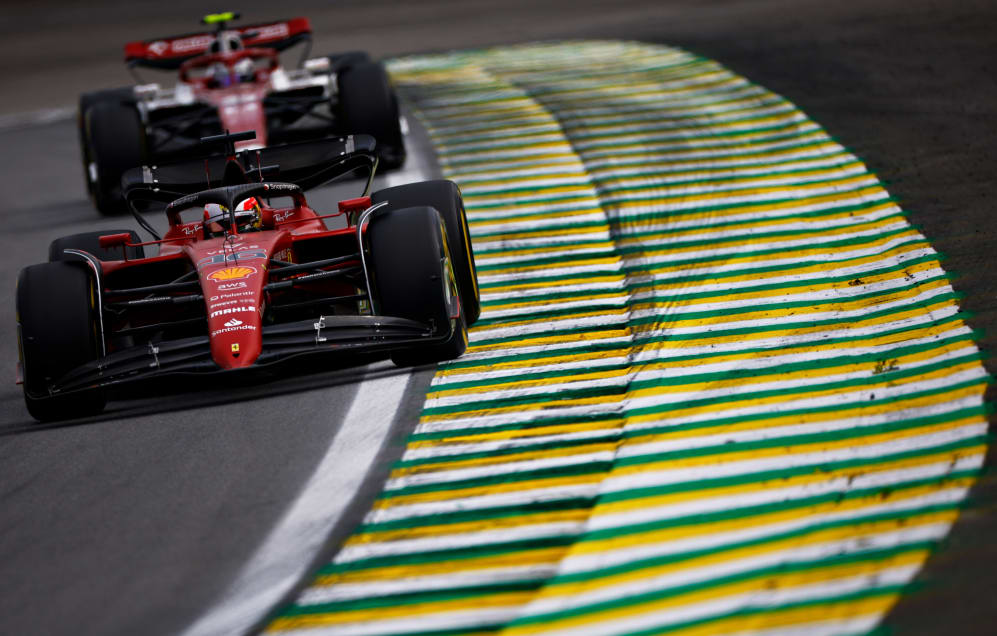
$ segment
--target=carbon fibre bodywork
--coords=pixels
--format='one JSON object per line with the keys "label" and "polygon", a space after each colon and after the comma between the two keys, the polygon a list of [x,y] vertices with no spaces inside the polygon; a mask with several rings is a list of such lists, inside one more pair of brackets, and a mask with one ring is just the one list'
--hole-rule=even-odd
{"label": "carbon fibre bodywork", "polygon": [[[170,375],[208,375],[257,369],[309,355],[417,351],[453,340],[459,327],[464,342],[460,295],[447,253],[445,222],[438,211],[430,209],[439,245],[432,278],[441,311],[426,319],[381,312],[376,268],[371,265],[370,223],[389,210],[387,202],[372,203],[369,193],[377,163],[373,139],[362,135],[288,145],[276,151],[234,150],[235,143],[252,132],[221,137],[229,151],[204,158],[131,170],[121,179],[129,201],[164,201],[169,230],[160,238],[135,209],[136,217],[156,240],[136,244],[128,233],[100,236],[101,249],[121,250],[121,259],[100,258],[83,249],[65,249],[59,259],[85,269],[91,282],[91,312],[96,350],[92,359],[24,388],[28,400],[45,400]],[[313,187],[336,177],[367,176],[361,197],[340,201],[337,211],[322,215],[309,207],[301,186]],[[159,247],[156,255],[129,258],[129,249]],[[266,173],[294,179],[297,183],[261,180]],[[339,217],[341,227],[328,228],[326,220]],[[209,217],[207,210],[222,210],[222,215]]]}

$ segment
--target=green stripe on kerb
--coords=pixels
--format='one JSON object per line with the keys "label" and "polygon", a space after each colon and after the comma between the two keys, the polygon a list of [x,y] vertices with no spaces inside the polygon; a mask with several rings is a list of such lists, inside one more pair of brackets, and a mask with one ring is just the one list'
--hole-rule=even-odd
{"label": "green stripe on kerb", "polygon": [[[722,449],[728,452],[738,452],[741,447],[747,452],[793,445],[793,439],[755,443],[742,442],[737,444],[722,445],[712,449],[696,449],[685,452],[665,453],[637,458],[632,458],[628,461],[617,460],[616,462],[590,460],[585,463],[541,469],[508,473],[470,479],[454,479],[443,482],[387,490],[380,495],[381,500],[427,493],[438,493],[460,488],[479,488],[491,485],[527,482],[548,478],[574,477],[599,473],[609,473],[613,469],[640,463],[653,463],[715,455],[718,461],[723,461],[724,457],[717,449]],[[833,436],[809,436],[812,443],[840,439]],[[933,452],[940,446],[946,448],[947,444],[932,445],[932,442],[924,441],[925,447]],[[873,432],[864,430],[856,433],[855,437],[862,438]],[[986,442],[982,437],[969,438],[976,444]],[[896,427],[892,431],[907,432],[908,427]],[[794,441],[802,445],[806,443],[805,437]],[[897,457],[917,456],[898,452]],[[695,480],[697,484],[708,480]],[[855,441],[857,446],[864,440]],[[735,446],[728,450],[725,446]]]}
{"label": "green stripe on kerb", "polygon": [[[890,297],[905,292],[903,288],[890,288],[852,296],[847,295],[823,300],[808,300],[785,302],[761,302],[755,304],[732,307],[722,310],[713,310],[682,312],[668,312],[673,320],[691,320],[712,318],[722,315],[732,316],[736,314],[751,313],[766,310],[781,310],[810,308],[820,312],[823,305],[834,306],[843,303],[864,302],[883,302]],[[591,299],[585,311],[618,308],[628,305],[635,308],[653,303],[665,303],[670,301],[677,304],[685,301],[715,297],[710,292],[704,292],[690,295],[662,296],[658,295],[625,301],[609,299]],[[534,320],[544,318],[551,319],[569,317],[580,312],[579,308],[569,307],[518,313],[514,316],[481,321],[481,327],[492,326],[513,320]],[[947,280],[947,276],[943,274],[936,277],[927,278],[918,283],[925,284]],[[656,317],[630,320],[630,325],[637,325],[643,322],[656,321]]]}
{"label": "green stripe on kerb", "polygon": [[[827,371],[829,375],[835,367],[864,366],[869,367],[906,356],[922,353],[929,353],[943,346],[959,344],[972,345],[971,339],[966,334],[947,338],[937,338],[928,343],[877,350],[871,353],[856,355],[843,354],[836,356],[796,362],[781,362],[776,365],[748,368],[731,368],[711,373],[698,373],[691,371],[679,377],[661,378],[650,380],[634,380],[628,383],[628,390],[635,391],[660,387],[673,387],[686,385],[735,380],[743,381],[749,378],[758,378],[768,375],[820,370]],[[445,389],[467,389],[471,386],[479,386],[485,391],[494,385],[514,382],[527,382],[531,380],[552,379],[567,375],[577,375],[578,371],[573,369],[533,374],[521,374],[511,378],[482,379],[474,382],[447,384]],[[622,364],[608,367],[599,367],[600,371],[629,369],[632,365]],[[540,395],[537,399],[547,399],[558,395],[560,390],[552,393]]]}
{"label": "green stripe on kerb", "polygon": [[[544,358],[550,358],[603,352],[616,354],[625,346],[617,342],[594,342],[575,346],[559,348],[555,350],[493,355],[483,359],[475,359],[469,356],[448,364],[448,370],[457,370],[511,363],[520,363],[536,359],[536,366],[544,365]],[[793,349],[810,344],[816,347],[847,343],[861,344],[870,338],[868,334],[845,337],[832,337],[824,334],[810,337],[790,345]],[[723,349],[686,355],[676,355],[669,358],[675,362],[698,360],[708,361],[713,357],[731,355]],[[905,333],[924,328],[924,324],[913,324],[908,326],[882,330],[876,333],[876,337],[896,337],[902,341]],[[948,326],[955,328],[962,326],[962,320],[958,317],[947,317],[946,319],[933,321],[929,324],[937,327]],[[739,348],[738,352],[744,354],[762,354],[771,352],[776,345],[770,344],[768,346]],[[640,339],[642,346],[647,347],[651,345],[663,343],[673,338],[664,334]],[[514,373],[521,375],[523,371],[515,369]]]}
{"label": "green stripe on kerb", "polygon": [[[646,295],[659,287],[653,282],[641,282],[598,288],[586,287],[580,290],[542,294],[522,293],[513,297],[482,301],[482,307],[501,307],[517,303],[549,301],[577,298],[584,298],[599,294],[619,294],[623,289],[632,294],[643,294],[637,302],[642,303],[669,300],[677,302],[711,298],[730,294],[730,290],[719,287],[713,291],[650,296]],[[756,293],[777,290],[786,290],[787,295],[793,293],[796,289],[835,283],[851,283],[855,286],[861,285],[863,280],[902,272],[916,265],[933,262],[937,260],[934,256],[928,255],[912,259],[884,268],[870,270],[839,276],[829,276],[817,278],[803,278],[773,283],[740,286],[738,290],[743,294]],[[684,284],[703,281],[714,281],[725,277],[720,273],[681,278]],[[893,289],[897,291],[914,288],[918,284],[924,285],[934,280],[947,279],[944,274],[936,277],[919,279],[914,284]],[[726,277],[739,277],[743,275],[739,272],[732,272]]]}
{"label": "green stripe on kerb", "polygon": [[[551,584],[564,585],[633,572],[646,568],[670,565],[693,559],[716,554],[720,552],[763,546],[768,543],[804,538],[817,532],[846,527],[858,523],[867,524],[888,521],[901,521],[912,516],[944,511],[952,509],[953,505],[939,505],[882,513],[858,514],[847,519],[801,523],[800,527],[744,541],[737,541],[725,544],[721,547],[693,550],[657,557],[641,559],[621,564],[610,564],[597,570],[559,575]],[[686,520],[686,523],[703,525],[747,516],[749,511],[727,511]],[[766,511],[788,510],[816,505],[835,500],[837,493],[795,502],[792,506],[785,504],[769,506]],[[930,482],[923,481],[898,485],[897,490],[902,493],[906,489],[921,487]],[[425,599],[427,594],[414,590],[408,596],[408,600]],[[344,572],[349,570],[329,568],[322,571],[325,575]],[[580,540],[597,540],[603,537],[588,533]],[[529,585],[528,580],[514,581],[513,585]],[[965,477],[976,475],[967,473],[958,476]],[[347,609],[349,605],[344,603],[341,609]],[[671,526],[682,525],[680,521]],[[355,571],[361,568],[351,568]]]}
{"label": "green stripe on kerb", "polygon": [[[526,284],[580,282],[599,276],[609,276],[626,272],[636,275],[642,273],[649,275],[688,265],[688,270],[677,269],[674,278],[689,282],[719,278],[740,278],[760,274],[799,270],[804,267],[820,265],[826,262],[813,257],[808,260],[788,261],[784,258],[797,250],[766,250],[764,255],[779,257],[779,264],[754,266],[745,263],[735,269],[703,272],[694,266],[714,263],[709,257],[678,259],[663,262],[647,258],[648,262],[622,266],[616,269],[601,267],[580,272],[547,276],[544,269],[520,277],[503,279],[481,286],[482,290]],[[900,240],[900,236],[893,237],[897,242],[882,251],[897,251],[903,248],[926,247],[924,240],[919,235]],[[889,259],[888,266],[893,268],[938,260],[934,253],[926,256],[903,259]],[[868,260],[869,254],[859,254],[852,258],[838,261],[842,268],[859,265]],[[733,255],[732,258],[760,254],[746,250]],[[766,259],[755,259],[765,264]]]}
{"label": "green stripe on kerb", "polygon": [[[757,505],[730,506],[722,510],[673,517],[654,522],[648,522],[590,532],[565,534],[530,543],[533,549],[550,548],[588,541],[601,541],[661,530],[741,520],[783,512],[795,512],[789,519],[806,520],[806,510],[828,503],[847,503],[881,495],[883,488],[867,488],[844,491],[840,490]],[[333,574],[393,565],[391,558],[414,564],[444,562],[449,559],[467,559],[501,555],[521,549],[520,541],[497,541],[464,548],[447,547],[397,555],[390,558],[380,557],[330,564],[320,570],[319,574]],[[911,508],[905,508],[903,513],[877,513],[871,505],[872,512],[857,512],[846,521],[808,523],[796,531],[775,531],[755,540],[720,544],[715,549],[678,552],[686,557],[742,547],[805,534],[819,530],[892,518],[902,519],[910,515]],[[711,489],[765,482],[815,472],[811,470],[795,469],[784,475],[771,471],[722,480],[712,480],[701,488],[707,494]],[[888,498],[903,499],[910,491],[940,482],[935,478],[890,483]],[[855,460],[821,468],[825,470],[868,467],[876,462]],[[693,484],[685,483],[653,495],[673,494],[698,490]],[[978,476],[980,470],[950,472],[945,480]],[[922,513],[950,509],[960,504],[948,504],[916,508]],[[418,526],[435,525],[446,520],[436,516],[418,518]],[[604,563],[603,571],[611,572],[632,569],[624,564]],[[467,520],[487,519],[486,510]],[[969,445],[949,445],[946,449],[958,451]],[[497,518],[503,510],[495,510],[491,518]],[[577,577],[561,575],[563,580],[570,581]],[[594,504],[594,499],[587,502],[590,507]]]}
{"label": "green stripe on kerb", "polygon": [[[687,451],[669,453],[673,457],[721,454],[731,452],[738,452],[751,448],[765,448],[782,444],[793,444],[810,443],[823,440],[842,440],[854,435],[879,434],[899,430],[898,425],[905,428],[943,424],[952,419],[986,414],[981,406],[932,416],[908,420],[911,424],[887,424],[815,434],[805,436],[780,435],[776,431],[769,440],[762,442],[745,442],[701,447]],[[399,461],[394,464],[395,469],[427,466],[458,461],[498,457],[522,453],[561,449],[616,441],[624,437],[631,437],[635,434],[625,435],[621,432],[573,440],[555,440],[543,443],[522,445],[506,450],[490,450],[486,452],[469,452],[432,458]],[[618,465],[636,464],[667,459],[666,454],[654,454],[620,459]],[[641,429],[639,435],[643,437],[655,434],[664,434],[676,432],[669,428],[662,427],[655,429]],[[687,427],[675,426],[679,431],[690,429]],[[807,409],[800,414],[812,412]]]}
{"label": "green stripe on kerb", "polygon": [[[538,513],[585,510],[593,505],[595,496],[588,498],[570,498],[539,502],[526,506],[497,507],[443,514],[428,515],[396,521],[362,525],[357,531],[358,535],[395,530],[434,527],[441,533],[447,532],[445,525],[490,520],[507,520]],[[731,507],[722,512],[704,513],[675,517],[656,523],[633,524],[610,531],[589,533],[588,539],[608,538],[692,524],[703,524],[740,518],[749,518],[760,514],[797,509],[804,509],[823,503],[840,501],[843,497],[860,498],[869,494],[880,494],[880,488],[863,491],[834,492],[818,496],[804,497],[761,506]],[[636,489],[611,497],[600,496],[600,503],[645,499],[691,491],[702,491],[705,495],[709,490],[749,485],[796,476],[815,474],[814,467],[792,469],[792,473],[787,474],[785,469],[714,480],[700,484],[682,483],[660,488]],[[936,478],[893,483],[891,493],[900,496],[905,488],[917,488],[937,483]],[[867,468],[882,463],[882,457],[875,460],[858,460],[834,463],[834,469]],[[947,474],[948,479],[975,477],[980,470],[954,471]],[[978,438],[946,446],[942,449],[956,451],[978,443]],[[330,572],[359,567],[358,562],[331,566],[323,571]],[[907,459],[932,453],[920,452],[888,459]],[[831,466],[826,464],[819,467],[821,471],[827,471]]]}
{"label": "green stripe on kerb", "polygon": [[[820,231],[809,233],[805,231],[797,232],[790,231],[749,233],[721,241],[714,239],[703,239],[658,243],[651,241],[643,245],[629,245],[624,248],[593,253],[588,252],[576,254],[558,254],[547,257],[518,259],[513,263],[482,264],[477,270],[483,275],[496,270],[515,269],[545,265],[556,267],[570,266],[572,260],[584,260],[616,254],[626,256],[636,254],[646,258],[655,255],[666,256],[679,250],[698,247],[711,247],[715,249],[724,244],[735,243],[737,238],[741,238],[744,244],[753,244],[765,240],[787,239],[810,240],[809,244],[803,247],[810,249],[832,249],[842,247],[856,247],[893,237],[902,235],[911,231],[909,226],[858,237],[827,241],[816,240],[824,233]],[[737,251],[737,256],[741,258],[758,256],[775,255],[782,251],[799,251],[800,245],[789,247]],[[705,261],[710,262],[716,258],[707,256],[693,259],[682,259],[674,258],[666,261],[667,266],[690,265]],[[895,220],[900,221],[899,215]]]}
{"label": "green stripe on kerb", "polygon": [[444,175],[462,185],[477,261],[483,310],[466,357],[444,364],[428,392],[420,420],[373,508],[319,576],[273,620],[270,630],[308,634],[313,627],[360,633],[602,633],[608,624],[634,634],[818,629],[828,615],[861,631],[898,598],[965,503],[966,491],[981,471],[991,410],[982,397],[990,381],[937,254],[863,163],[786,100],[708,60],[677,49],[634,42],[594,41],[538,44],[397,59],[388,63],[394,84],[436,146]]}
{"label": "green stripe on kerb", "polygon": [[[934,389],[895,396],[877,395],[859,402],[850,401],[823,407],[811,407],[804,409],[790,409],[779,411],[777,415],[787,417],[797,415],[801,416],[812,413],[827,413],[869,405],[898,403],[909,398],[925,397],[954,390],[975,387],[982,391],[986,382],[977,379],[961,382],[957,382]],[[615,422],[621,418],[631,415],[630,411],[623,413],[566,416],[562,415],[537,416],[532,422],[534,426],[552,427],[574,424],[597,424],[601,422]],[[469,436],[482,433],[480,429],[454,427],[444,432],[425,432],[412,434],[411,441],[436,441]],[[739,423],[757,421],[766,421],[773,417],[773,413],[763,413],[739,415],[735,417],[716,417],[701,425],[725,424],[734,425]],[[488,426],[488,432],[499,433],[528,429],[520,424]],[[675,430],[683,430],[684,424],[675,424]],[[636,415],[648,415],[647,411],[632,413]],[[668,431],[672,427],[661,427]]]}
{"label": "green stripe on kerb", "polygon": [[[414,591],[404,595],[392,595],[391,597],[315,605],[297,608],[292,612],[300,614],[324,612],[340,612],[352,610],[406,604],[415,604],[430,601],[440,601],[464,598],[484,590],[505,591],[514,591],[539,588],[542,583],[530,580],[517,581],[457,590],[452,589],[435,592]],[[706,583],[677,586],[655,595],[657,598],[688,593],[700,589],[707,585],[720,585],[769,574],[774,570],[790,571],[815,568],[851,562],[876,559],[895,555],[906,551],[928,547],[923,542],[884,550],[868,550],[857,554],[841,556],[833,560],[811,561],[784,566],[756,569],[731,577],[725,577]],[[661,564],[675,562],[709,553],[704,551],[699,554],[683,555],[679,558],[661,559]],[[595,577],[583,575],[579,577],[572,577],[563,582],[560,577],[553,584],[569,583],[575,580],[590,580]],[[805,536],[807,532],[800,532],[795,536]]]}
{"label": "green stripe on kerb", "polygon": [[[847,324],[847,320],[839,318],[832,318],[817,320],[802,315],[800,320],[787,323],[767,325],[763,324],[729,329],[713,328],[705,329],[700,333],[671,335],[671,340],[690,340],[721,337],[748,336],[770,331],[782,331],[812,327],[840,327]],[[474,343],[480,346],[516,342],[526,342],[552,336],[577,336],[610,328],[615,329],[644,326],[649,327],[656,325],[656,319],[652,317],[641,319],[628,320],[624,317],[617,319],[604,316],[599,326],[583,327],[563,329],[552,329],[544,333],[520,334],[501,337],[476,339]],[[957,296],[953,293],[945,293],[931,296],[927,301],[916,300],[911,302],[907,309],[916,308],[926,309],[939,304],[954,303]],[[890,308],[871,312],[862,317],[866,320],[881,320],[897,313],[897,308]]]}
{"label": "green stripe on kerb", "polygon": [[[709,222],[686,224],[679,227],[658,226],[649,229],[627,228],[626,239],[632,241],[644,238],[651,240],[659,238],[666,239],[670,236],[709,230],[718,231],[741,228],[743,233],[745,226],[756,225],[760,219],[735,217],[725,222],[715,219]],[[810,211],[789,210],[785,215],[765,216],[769,222],[793,222],[820,221],[824,217],[846,215],[852,216],[856,213],[881,207],[894,201],[887,199],[870,201],[855,205],[829,206]],[[476,250],[475,255],[485,258],[500,256],[509,250],[506,246],[505,247]],[[568,247],[590,243],[592,238],[580,241],[564,241],[558,243],[558,247]],[[708,208],[697,208],[697,212],[708,212],[717,211],[723,208],[712,207]],[[617,248],[623,251],[639,249],[639,247],[626,244]],[[896,215],[903,217],[903,212],[898,210]]]}

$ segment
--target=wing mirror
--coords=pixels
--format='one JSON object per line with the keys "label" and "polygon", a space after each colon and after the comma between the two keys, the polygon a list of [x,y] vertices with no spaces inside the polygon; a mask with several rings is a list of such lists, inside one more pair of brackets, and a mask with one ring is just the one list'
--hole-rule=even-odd
{"label": "wing mirror", "polygon": [[131,239],[130,233],[117,233],[119,234],[104,235],[99,237],[99,244],[101,248],[107,249],[120,246],[125,246]]}
{"label": "wing mirror", "polygon": [[105,249],[109,249],[117,247],[122,247],[122,260],[128,260],[128,255],[126,247],[131,240],[131,237],[129,233],[117,233],[119,234],[104,235],[99,237],[98,241],[101,248]]}
{"label": "wing mirror", "polygon": [[360,214],[372,205],[372,201],[370,197],[366,196],[344,200],[338,202],[339,214],[346,214],[349,226],[355,225]]}

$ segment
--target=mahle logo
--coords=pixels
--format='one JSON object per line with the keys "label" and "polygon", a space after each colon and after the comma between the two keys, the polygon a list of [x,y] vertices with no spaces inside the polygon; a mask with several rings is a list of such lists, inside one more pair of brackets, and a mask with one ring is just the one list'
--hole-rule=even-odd
{"label": "mahle logo", "polygon": [[[242,305],[244,306],[231,307],[210,311],[209,318],[214,318],[234,313],[244,313],[257,311],[257,308],[251,305]],[[239,302],[236,299],[234,302]]]}

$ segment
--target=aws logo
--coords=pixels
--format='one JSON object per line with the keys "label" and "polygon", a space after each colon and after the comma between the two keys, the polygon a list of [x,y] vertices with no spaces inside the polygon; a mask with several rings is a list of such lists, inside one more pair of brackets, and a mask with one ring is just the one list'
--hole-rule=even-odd
{"label": "aws logo", "polygon": [[[247,284],[244,282],[236,282],[232,283],[222,283],[217,286],[218,291],[228,291],[238,289],[246,288]],[[252,292],[242,292],[242,294],[232,294],[235,295],[248,295]]]}
{"label": "aws logo", "polygon": [[217,270],[208,275],[207,278],[213,281],[218,282],[230,281],[234,280],[243,279],[258,273],[257,268],[250,266],[235,266]]}

